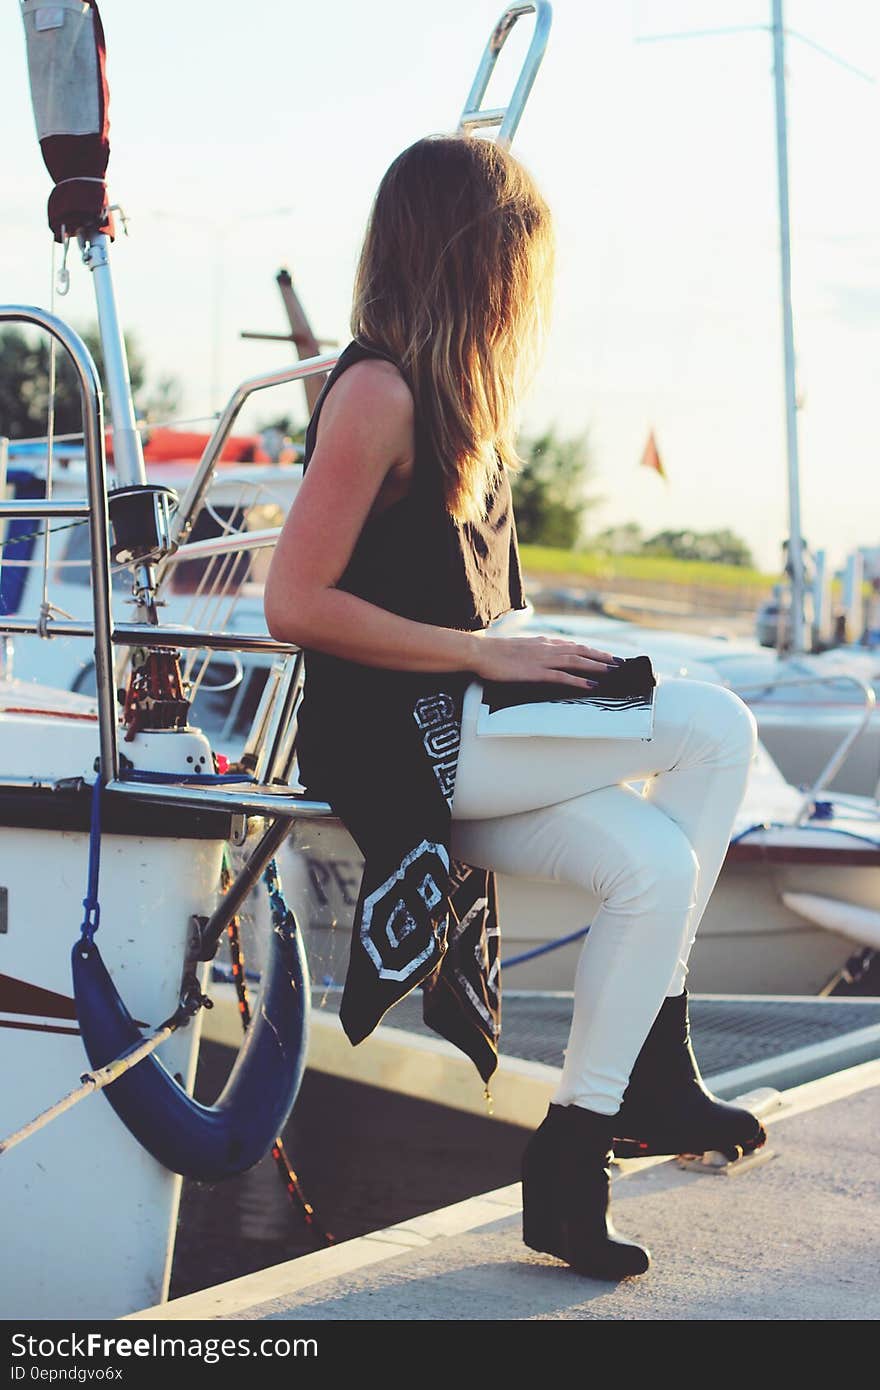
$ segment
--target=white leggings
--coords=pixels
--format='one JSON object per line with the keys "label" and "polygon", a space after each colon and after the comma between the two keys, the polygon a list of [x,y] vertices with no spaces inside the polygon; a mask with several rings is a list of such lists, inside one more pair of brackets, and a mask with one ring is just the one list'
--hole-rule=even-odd
{"label": "white leggings", "polygon": [[[746,702],[725,687],[695,679],[657,676],[653,739],[476,738],[474,725],[481,687],[474,681],[466,691],[452,817],[451,851],[457,859],[502,873],[579,885],[601,900],[582,947],[575,975],[573,1017],[560,1083],[552,1099],[556,1104],[576,1104],[611,1116],[617,1112],[637,1056],[665,997],[682,994],[688,959],[700,920],[721,869],[757,745],[757,723]],[[625,783],[648,779],[640,792]]]}

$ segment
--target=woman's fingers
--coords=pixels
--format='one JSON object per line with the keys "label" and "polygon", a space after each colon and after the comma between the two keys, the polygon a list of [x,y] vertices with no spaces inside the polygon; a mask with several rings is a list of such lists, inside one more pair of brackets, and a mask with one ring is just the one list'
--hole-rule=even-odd
{"label": "woman's fingers", "polygon": [[607,672],[610,664],[591,655],[585,654],[585,649],[580,647],[573,647],[569,649],[558,649],[554,652],[547,654],[545,658],[548,669],[560,669],[571,668],[593,672],[599,675]]}
{"label": "woman's fingers", "polygon": [[613,664],[615,660],[614,656],[609,652],[563,638],[546,639],[559,650],[568,650],[575,654],[608,664]]}
{"label": "woman's fingers", "polygon": [[488,659],[479,672],[491,679],[547,681],[579,688],[583,690],[594,688],[597,680],[615,666],[613,654],[566,638],[543,635],[524,639],[514,637],[487,642],[485,655]]}
{"label": "woman's fingers", "polygon": [[556,659],[559,664],[563,663],[567,666],[592,671],[598,674],[606,673],[609,667],[607,662],[576,654]]}

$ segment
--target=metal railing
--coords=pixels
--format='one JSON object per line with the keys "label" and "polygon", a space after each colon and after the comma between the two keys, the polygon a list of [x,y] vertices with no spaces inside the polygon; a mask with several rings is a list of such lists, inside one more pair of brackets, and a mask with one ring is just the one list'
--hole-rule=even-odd
{"label": "metal railing", "polygon": [[[193,477],[172,521],[171,536],[175,549],[185,543],[203,503],[224,447],[240,412],[247,400],[258,391],[293,382],[328,371],[337,364],[339,353],[331,353],[303,360],[288,368],[250,378],[237,387],[228,401],[208,442]],[[162,562],[159,567],[160,582],[171,557]]]}
{"label": "metal railing", "polygon": [[[832,755],[807,791],[794,819],[794,824],[799,825],[809,817],[815,797],[840,768],[857,740],[867,729],[876,706],[876,698],[874,690],[866,681],[847,673],[796,677],[771,677],[758,682],[750,682],[744,685],[724,685],[742,698],[745,691],[753,690],[767,693],[780,688],[838,682],[842,681],[854,685],[863,692],[863,710],[861,720],[846,733]],[[880,781],[874,793],[874,801],[880,801]]]}
{"label": "metal railing", "polygon": [[[28,323],[54,336],[68,355],[78,376],[83,416],[88,498],[63,503],[42,499],[0,503],[0,516],[28,517],[39,521],[60,516],[88,519],[90,527],[90,563],[93,621],[54,620],[47,626],[43,620],[0,616],[0,636],[32,635],[92,638],[94,651],[101,776],[107,791],[137,799],[279,818],[331,816],[327,803],[310,800],[289,786],[294,759],[296,706],[303,684],[303,658],[299,647],[277,642],[267,634],[227,633],[141,623],[114,623],[111,608],[109,537],[103,419],[103,398],[95,365],[82,339],[59,318],[33,306],[0,306],[0,322]],[[118,716],[112,655],[114,646],[202,648],[212,651],[260,653],[284,659],[281,674],[261,716],[261,731],[253,747],[258,775],[265,780],[251,782],[243,775],[241,785],[205,786],[194,782],[166,785],[137,783],[119,778]],[[178,514],[178,536],[185,536],[190,530],[235,419],[245,400],[255,391],[329,369],[337,359],[332,354],[245,382],[233,395],[213,435]],[[0,788],[14,788],[62,785],[38,778],[4,778],[0,773]],[[271,544],[275,537],[260,536],[257,543]],[[184,547],[182,558],[191,557],[194,546]],[[242,536],[236,548],[252,548]]]}
{"label": "metal railing", "polygon": [[[94,360],[82,339],[61,319],[35,306],[0,306],[0,323],[26,323],[43,330],[59,343],[71,361],[78,381],[83,419],[88,495],[86,500],[72,504],[35,499],[19,505],[9,502],[3,503],[3,515],[25,516],[44,521],[60,515],[59,506],[66,508],[64,514],[88,518],[90,530],[91,574],[94,623],[89,635],[93,635],[98,708],[101,764],[105,777],[118,776],[117,711],[111,648],[113,629],[111,605],[109,535],[104,444],[103,397]],[[11,634],[10,619],[1,619],[0,630]]]}
{"label": "metal railing", "polygon": [[[547,45],[552,17],[551,5],[545,0],[527,0],[507,6],[493,30],[483,54],[459,121],[458,133],[464,134],[479,129],[498,127],[496,142],[506,148],[510,146],[522,115]],[[528,14],[536,15],[533,35],[508,106],[500,108],[480,108],[499,55],[517,20]]]}

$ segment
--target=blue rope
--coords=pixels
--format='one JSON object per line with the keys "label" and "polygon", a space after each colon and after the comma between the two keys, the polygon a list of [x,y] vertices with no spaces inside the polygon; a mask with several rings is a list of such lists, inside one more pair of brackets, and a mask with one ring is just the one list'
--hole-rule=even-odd
{"label": "blue rope", "polygon": [[[589,925],[582,929],[539,946],[521,954],[502,961],[501,966],[503,970],[528,961],[568,944],[585,936],[590,930]],[[875,838],[842,828],[818,824],[814,825],[802,824],[799,829],[838,834],[868,844],[880,850],[880,844]],[[735,844],[754,831],[774,828],[787,829],[785,822],[766,821],[753,824],[733,838],[730,843]],[[817,802],[815,816],[819,820],[824,820],[832,804],[828,802]]]}
{"label": "blue rope", "polygon": [[[880,850],[880,842],[877,838],[865,835],[839,827],[835,827],[819,824],[813,825],[802,823],[797,829],[816,832],[824,834],[835,834],[851,838],[870,845],[874,848]],[[791,826],[784,822],[772,821],[765,821],[753,824],[733,838],[729,843],[737,844],[746,836],[758,830],[765,830],[773,828],[790,830]]]}
{"label": "blue rope", "polygon": [[[81,939],[91,945],[100,923],[99,880],[101,835],[101,803],[102,781],[99,773],[93,785],[90,825],[87,893],[82,901],[85,912],[81,928]],[[229,773],[225,774],[205,774],[197,773],[171,774],[130,770],[122,774],[122,779],[145,783],[172,784],[196,779],[203,784],[221,784],[255,780],[250,774]]]}
{"label": "blue rope", "polygon": [[591,924],[590,924],[574,932],[541,945],[521,954],[502,961],[501,966],[502,970],[508,969],[512,966],[518,965],[547,953],[586,936],[590,930]]}
{"label": "blue rope", "polygon": [[[521,954],[502,961],[502,969],[507,969],[540,956],[585,936],[590,930],[590,925],[570,934],[553,940]],[[863,842],[880,849],[877,839],[842,828],[818,824],[814,825],[802,824],[799,829],[838,834]],[[733,838],[730,843],[735,844],[754,831],[774,828],[787,829],[785,822],[765,821],[752,825]],[[816,802],[819,813],[817,819],[823,820],[827,813],[825,808],[832,804],[827,802]]]}
{"label": "blue rope", "polygon": [[[289,930],[296,930],[295,918],[285,899],[276,860],[272,858],[264,871],[262,877],[269,899],[272,930],[276,930],[280,927]],[[231,970],[216,961],[212,967],[212,977],[215,982],[234,983],[235,977]],[[245,980],[258,985],[261,979],[261,972],[252,970],[244,970],[243,975]]]}
{"label": "blue rope", "polygon": [[283,927],[289,930],[296,926],[294,917],[283,895],[283,889],[276,861],[274,857],[269,863],[263,873],[263,880],[268,893],[271,913],[271,921],[273,930]]}
{"label": "blue rope", "polygon": [[101,799],[102,781],[99,773],[93,785],[91,809],[87,892],[83,902],[85,913],[81,928],[81,939],[90,946],[100,923],[99,882],[101,832]]}

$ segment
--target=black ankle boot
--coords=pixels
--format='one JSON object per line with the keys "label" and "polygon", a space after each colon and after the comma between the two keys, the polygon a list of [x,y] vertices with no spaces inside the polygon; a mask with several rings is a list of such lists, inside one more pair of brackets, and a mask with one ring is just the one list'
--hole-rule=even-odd
{"label": "black ankle boot", "polygon": [[551,1103],[544,1121],[528,1141],[522,1159],[523,1219],[523,1240],[530,1248],[556,1256],[583,1274],[594,1278],[616,1280],[645,1272],[651,1263],[649,1251],[617,1234],[610,1218],[610,1187],[611,1135],[615,1119],[574,1105],[564,1106]]}
{"label": "black ankle boot", "polygon": [[720,1151],[733,1160],[762,1146],[767,1134],[759,1119],[749,1111],[718,1099],[705,1087],[691,1046],[687,989],[679,996],[666,998],[637,1058],[620,1110],[614,1118],[613,1152],[619,1157]]}

